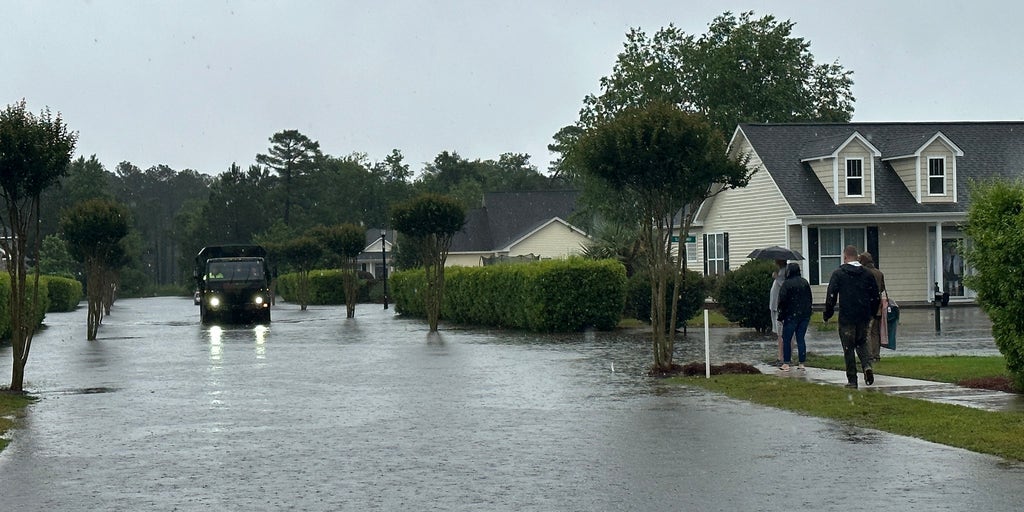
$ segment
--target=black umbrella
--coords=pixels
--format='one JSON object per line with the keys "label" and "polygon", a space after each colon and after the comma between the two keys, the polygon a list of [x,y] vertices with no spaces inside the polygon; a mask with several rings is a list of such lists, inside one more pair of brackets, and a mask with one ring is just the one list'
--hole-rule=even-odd
{"label": "black umbrella", "polygon": [[788,248],[777,246],[773,246],[763,249],[756,249],[749,254],[748,258],[776,260],[802,260],[805,258],[798,252]]}

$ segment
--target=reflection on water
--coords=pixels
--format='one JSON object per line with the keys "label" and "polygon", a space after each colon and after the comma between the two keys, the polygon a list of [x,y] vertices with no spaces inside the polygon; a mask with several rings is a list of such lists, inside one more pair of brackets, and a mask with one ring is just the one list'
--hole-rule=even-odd
{"label": "reflection on water", "polygon": [[256,359],[262,360],[266,358],[268,337],[270,330],[266,325],[258,325],[250,327],[234,329],[226,329],[220,326],[215,325],[208,328],[204,333],[209,345],[209,356],[211,363],[219,363],[223,356],[225,343],[252,342]]}

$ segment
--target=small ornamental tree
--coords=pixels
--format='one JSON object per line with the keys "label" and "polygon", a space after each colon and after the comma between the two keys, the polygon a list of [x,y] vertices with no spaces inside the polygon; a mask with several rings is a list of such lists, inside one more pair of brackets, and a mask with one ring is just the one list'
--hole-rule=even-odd
{"label": "small ornamental tree", "polygon": [[[721,135],[700,115],[686,112],[667,102],[655,101],[636,108],[627,108],[600,122],[583,134],[572,151],[573,163],[586,179],[599,182],[614,192],[607,200],[629,216],[627,224],[639,227],[640,251],[650,275],[653,363],[652,374],[665,374],[674,372],[673,359],[679,300],[687,257],[673,245],[672,235],[688,233],[698,207],[705,200],[724,190],[746,186],[752,172],[741,160],[730,158]],[[667,308],[664,297],[671,297]]]}
{"label": "small ornamental tree", "polygon": [[124,259],[124,250],[120,243],[128,233],[130,222],[128,209],[122,205],[106,199],[92,199],[76,205],[64,214],[61,220],[61,231],[71,254],[76,260],[84,264],[86,271],[86,292],[88,304],[87,327],[87,339],[91,341],[96,339],[98,327],[101,322],[105,305],[112,302],[111,292],[116,280],[116,270],[122,266]]}
{"label": "small ornamental tree", "polygon": [[440,313],[444,284],[444,268],[450,246],[454,235],[463,228],[465,220],[465,210],[457,200],[444,196],[433,194],[423,194],[393,207],[391,215],[391,226],[404,235],[409,242],[417,246],[426,275],[426,292],[424,298],[430,332],[436,332]]}
{"label": "small ornamental tree", "polygon": [[971,242],[962,248],[965,259],[976,272],[965,277],[965,284],[977,292],[977,301],[992,320],[994,340],[1006,360],[1008,369],[1014,376],[1017,389],[1024,389],[1024,275],[1020,272],[1024,265],[1024,181],[996,182],[971,185],[970,204],[964,233]]}
{"label": "small ornamental tree", "polygon": [[[11,280],[9,303],[13,363],[10,387],[11,392],[23,392],[25,370],[37,321],[34,315],[40,303],[39,288],[39,269],[36,265],[31,286],[28,285],[26,260],[31,259],[38,261],[40,238],[40,198],[44,190],[56,184],[67,172],[78,135],[68,131],[60,115],[54,115],[47,109],[37,116],[28,111],[24,99],[0,111],[0,200],[3,208],[0,212],[0,246],[3,250],[3,260]],[[30,240],[36,242],[31,251],[28,244]]]}
{"label": "small ornamental tree", "polygon": [[311,236],[300,236],[285,243],[279,248],[281,257],[292,270],[298,274],[298,296],[301,310],[305,312],[309,303],[309,273],[323,256],[324,248],[320,241]]}
{"label": "small ornamental tree", "polygon": [[339,225],[323,227],[323,226],[312,229],[309,234],[320,241],[326,252],[340,257],[341,261],[343,285],[345,297],[347,318],[353,318],[355,314],[355,308],[358,297],[359,285],[359,280],[357,272],[357,258],[366,246],[366,228],[347,223]]}

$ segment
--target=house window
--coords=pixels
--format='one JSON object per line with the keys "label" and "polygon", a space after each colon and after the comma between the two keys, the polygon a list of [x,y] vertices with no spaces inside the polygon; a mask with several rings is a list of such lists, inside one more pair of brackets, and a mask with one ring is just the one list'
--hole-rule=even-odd
{"label": "house window", "polygon": [[[696,266],[699,262],[699,256],[697,252],[696,236],[692,236],[687,238],[685,244],[686,258],[688,267],[692,268],[691,264]],[[689,241],[692,239],[694,241]]]}
{"label": "house window", "polygon": [[946,189],[945,177],[944,158],[941,157],[937,158],[928,158],[928,170],[929,174],[928,181],[928,191],[929,195],[945,195]]}
{"label": "house window", "polygon": [[708,233],[706,240],[706,244],[705,248],[707,255],[706,261],[707,265],[707,275],[719,275],[724,274],[727,270],[727,260],[726,237],[726,233]]}
{"label": "house window", "polygon": [[863,185],[864,181],[863,170],[863,159],[846,159],[846,187],[847,196],[863,196]]}
{"label": "house window", "polygon": [[818,241],[819,283],[827,283],[833,271],[842,264],[842,252],[846,246],[853,245],[861,252],[866,251],[866,228],[859,227],[855,228],[820,228]]}

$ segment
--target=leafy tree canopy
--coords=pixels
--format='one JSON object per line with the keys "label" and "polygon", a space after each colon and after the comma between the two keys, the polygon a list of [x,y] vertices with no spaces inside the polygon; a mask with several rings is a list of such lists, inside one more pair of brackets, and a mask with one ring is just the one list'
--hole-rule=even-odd
{"label": "leafy tree canopy", "polygon": [[610,76],[601,79],[602,94],[585,97],[580,120],[586,126],[626,108],[639,106],[649,101],[668,101],[686,110],[704,114],[720,132],[727,135],[741,122],[849,121],[853,112],[852,73],[837,63],[817,64],[810,52],[810,42],[793,35],[794,22],[778,20],[769,14],[755,19],[753,12],[745,12],[737,16],[728,11],[712,20],[707,33],[697,37],[688,34],[673,25],[661,29],[650,38],[638,28],[631,30]]}

